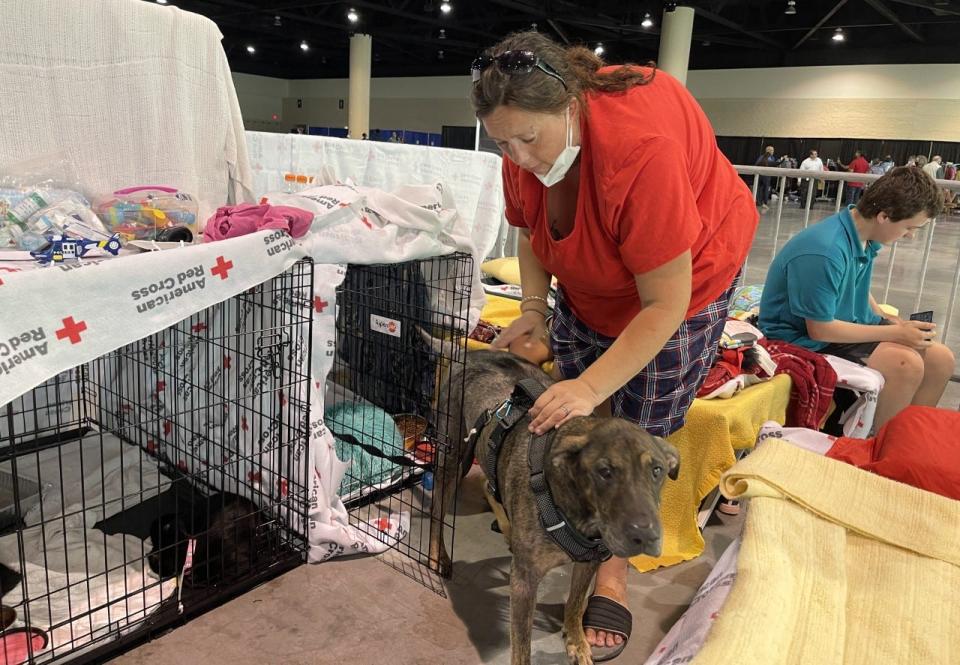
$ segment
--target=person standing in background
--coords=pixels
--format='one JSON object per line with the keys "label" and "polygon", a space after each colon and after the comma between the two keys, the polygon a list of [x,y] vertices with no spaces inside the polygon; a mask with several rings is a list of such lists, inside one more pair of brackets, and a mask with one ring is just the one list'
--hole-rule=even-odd
{"label": "person standing in background", "polygon": [[[824,165],[816,150],[811,150],[808,156],[800,165],[800,170],[815,172],[821,172],[825,170]],[[804,209],[811,187],[815,187],[816,180],[811,176],[810,178],[803,178],[801,184],[800,207]]]}
{"label": "person standing in background", "polygon": [[[761,175],[759,178],[757,194],[757,204],[760,206],[761,212],[767,212],[769,208],[768,205],[771,195],[771,187],[773,180],[773,176],[765,176]],[[779,162],[774,153],[775,151],[773,146],[766,146],[765,151],[755,162],[755,166],[772,167],[777,167]]]}
{"label": "person standing in background", "polygon": [[[848,164],[844,166],[838,157],[837,163],[843,170],[860,174],[866,173],[870,172],[870,165],[859,150],[856,150],[854,159]],[[862,182],[856,182],[852,181],[846,183],[847,190],[846,205],[856,205],[863,193],[865,184]]]}

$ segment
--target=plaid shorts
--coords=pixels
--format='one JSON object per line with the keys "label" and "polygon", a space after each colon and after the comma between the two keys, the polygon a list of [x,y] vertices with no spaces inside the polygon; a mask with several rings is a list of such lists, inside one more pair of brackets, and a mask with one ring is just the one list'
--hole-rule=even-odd
{"label": "plaid shorts", "polygon": [[[611,397],[612,415],[634,421],[652,434],[664,437],[679,429],[684,423],[688,408],[713,363],[724,327],[729,303],[741,277],[739,273],[732,285],[713,302],[684,322],[649,365]],[[594,331],[578,320],[565,302],[562,290],[558,290],[551,331],[551,342],[556,367],[565,379],[574,379],[588,368],[616,340]]]}

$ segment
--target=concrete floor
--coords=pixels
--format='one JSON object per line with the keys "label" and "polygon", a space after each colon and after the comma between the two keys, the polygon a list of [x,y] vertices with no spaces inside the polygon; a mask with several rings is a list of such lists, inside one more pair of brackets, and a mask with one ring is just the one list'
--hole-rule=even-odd
{"label": "concrete floor", "polygon": [[[489,529],[493,515],[485,510],[477,469],[466,480],[456,524],[454,578],[448,583],[432,577],[416,580],[396,569],[397,561],[374,557],[338,559],[320,565],[304,565],[111,662],[123,665],[154,665],[158,663],[203,663],[207,665],[260,665],[278,663],[286,665],[365,664],[388,662],[397,665],[505,665],[509,664],[508,595],[510,557],[502,537]],[[708,549],[702,557],[680,565],[644,574],[631,571],[628,580],[634,627],[628,649],[614,662],[642,664],[687,605],[721,553],[740,531],[741,519],[717,515],[704,531]],[[562,610],[569,582],[569,566],[552,572],[541,587],[533,637],[534,663],[563,663]]]}

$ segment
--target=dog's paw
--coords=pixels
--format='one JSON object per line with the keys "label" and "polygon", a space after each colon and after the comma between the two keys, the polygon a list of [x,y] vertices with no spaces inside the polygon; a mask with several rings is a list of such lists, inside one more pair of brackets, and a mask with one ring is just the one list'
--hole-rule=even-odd
{"label": "dog's paw", "polygon": [[448,579],[452,578],[453,564],[445,548],[440,553],[437,559],[438,566],[437,568],[438,572],[443,578]]}
{"label": "dog's paw", "polygon": [[568,639],[566,643],[566,651],[570,665],[593,665],[590,643],[584,637],[579,641],[573,641]]}

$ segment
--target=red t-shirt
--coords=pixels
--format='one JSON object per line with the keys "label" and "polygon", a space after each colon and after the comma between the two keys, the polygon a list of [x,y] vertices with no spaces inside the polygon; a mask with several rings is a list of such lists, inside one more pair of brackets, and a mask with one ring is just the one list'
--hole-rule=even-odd
{"label": "red t-shirt", "polygon": [[[854,159],[848,167],[853,173],[869,173],[869,164],[866,159],[861,156]],[[849,182],[848,186],[852,188],[864,188],[864,182]]]}
{"label": "red t-shirt", "polygon": [[545,269],[556,276],[576,317],[594,330],[610,337],[618,336],[641,309],[634,276],[656,269],[690,248],[693,261],[692,294],[687,316],[696,314],[728,289],[747,256],[759,218],[751,192],[719,150],[712,127],[696,101],[676,79],[659,70],[651,83],[619,93],[587,93],[587,113],[581,113],[580,183],[574,227],[568,236],[556,242],[551,236],[546,222],[546,189],[533,173],[525,172],[505,156],[502,164],[507,218],[511,225],[529,228],[532,247]]}

